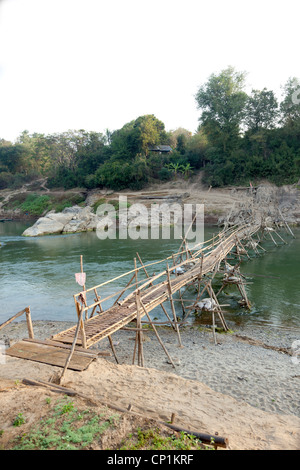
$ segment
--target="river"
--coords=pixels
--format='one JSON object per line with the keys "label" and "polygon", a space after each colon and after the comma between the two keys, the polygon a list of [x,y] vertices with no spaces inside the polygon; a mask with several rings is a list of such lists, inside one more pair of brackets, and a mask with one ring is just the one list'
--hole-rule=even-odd
{"label": "river", "polygon": [[[146,240],[99,240],[95,232],[31,238],[22,237],[23,231],[33,222],[11,222],[0,223],[0,267],[1,297],[0,324],[25,307],[30,306],[33,320],[47,320],[76,321],[73,295],[82,289],[75,281],[75,273],[80,272],[80,256],[83,255],[83,267],[86,274],[86,288],[92,287],[132,269],[134,265],[133,261],[137,251],[145,264],[165,258],[178,250],[181,241],[176,239]],[[224,290],[220,297],[220,303],[229,305],[224,308],[225,318],[238,325],[249,324],[288,329],[300,330],[300,272],[299,268],[300,254],[300,229],[294,229],[295,239],[282,231],[282,235],[289,244],[276,247],[271,239],[263,243],[267,253],[243,262],[240,270],[246,277],[246,291],[252,305],[251,312],[239,306],[237,302],[241,296],[234,286]],[[213,232],[217,232],[217,227],[205,227],[205,239],[211,238]],[[161,310],[157,309],[151,314],[161,319]],[[190,321],[202,322],[204,318],[194,320],[194,316],[190,315]],[[154,266],[148,270],[151,275],[154,271]],[[124,285],[125,280],[120,280],[120,286]],[[191,297],[193,289],[186,294]],[[108,285],[105,295],[110,293]]]}

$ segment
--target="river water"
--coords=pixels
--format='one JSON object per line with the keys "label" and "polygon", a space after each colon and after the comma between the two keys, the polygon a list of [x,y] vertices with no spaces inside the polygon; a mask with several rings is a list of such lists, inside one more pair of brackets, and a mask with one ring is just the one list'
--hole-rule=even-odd
{"label": "river water", "polygon": [[[179,239],[143,240],[99,240],[95,232],[55,236],[47,236],[32,238],[22,237],[22,233],[32,223],[14,222],[0,223],[0,286],[1,298],[0,324],[25,307],[30,306],[33,320],[45,320],[76,321],[73,295],[83,289],[75,282],[75,273],[80,272],[80,256],[83,255],[83,268],[86,273],[86,288],[92,287],[108,280],[134,268],[134,261],[137,251],[145,264],[165,258],[178,250],[180,243]],[[240,298],[238,290],[233,286],[224,290],[219,299],[220,303],[228,305],[224,309],[226,319],[239,325],[250,324],[277,328],[291,329],[300,331],[300,272],[299,268],[300,254],[300,229],[294,229],[295,239],[282,231],[282,235],[289,244],[276,247],[271,239],[265,241],[263,246],[268,251],[262,255],[243,262],[240,270],[246,277],[246,291],[252,305],[251,312],[237,305]],[[119,280],[119,285],[107,286],[101,294],[107,295],[117,290],[128,282],[127,278]],[[209,239],[217,231],[217,227],[205,227],[205,238]],[[152,312],[152,317],[165,320],[159,308]],[[186,299],[195,296],[194,289],[190,288],[185,294]],[[197,318],[190,314],[189,321],[202,322],[205,317]],[[161,270],[153,265],[148,271],[152,274]],[[212,322],[207,318],[207,324]]]}

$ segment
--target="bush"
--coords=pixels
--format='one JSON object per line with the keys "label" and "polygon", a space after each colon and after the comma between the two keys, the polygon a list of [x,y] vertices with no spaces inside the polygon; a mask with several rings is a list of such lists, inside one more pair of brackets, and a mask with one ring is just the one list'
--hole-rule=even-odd
{"label": "bush", "polygon": [[163,168],[158,172],[158,176],[160,180],[165,181],[169,180],[171,179],[172,173],[168,168]]}
{"label": "bush", "polygon": [[2,171],[0,174],[0,189],[4,189],[10,187],[13,182],[14,179],[14,175],[11,173],[7,171]]}
{"label": "bush", "polygon": [[96,182],[99,186],[106,187],[116,190],[128,189],[137,190],[142,189],[148,180],[148,169],[146,163],[141,159],[137,159],[132,162],[125,162],[117,160],[106,162],[99,167],[95,175]]}
{"label": "bush", "polygon": [[41,195],[41,196],[34,194],[29,194],[24,202],[21,204],[20,209],[25,213],[29,213],[29,214],[34,216],[38,216],[42,215],[45,211],[50,210],[51,206],[51,201],[50,196],[46,195]]}

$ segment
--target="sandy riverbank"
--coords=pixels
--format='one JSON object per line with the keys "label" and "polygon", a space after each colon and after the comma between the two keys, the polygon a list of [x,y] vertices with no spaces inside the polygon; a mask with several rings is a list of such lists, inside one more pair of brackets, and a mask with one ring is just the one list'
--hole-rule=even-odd
{"label": "sandy riverbank", "polygon": [[[159,328],[159,333],[176,366],[174,370],[152,330],[145,333],[144,349],[145,367],[132,366],[135,333],[128,331],[120,331],[113,336],[120,364],[116,364],[114,357],[100,358],[93,362],[86,371],[80,373],[67,370],[64,385],[114,405],[127,408],[130,403],[135,410],[153,418],[169,420],[172,412],[176,412],[176,424],[210,433],[216,432],[230,439],[230,449],[300,449],[300,363],[296,363],[288,353],[293,342],[299,339],[299,332],[254,328],[238,329],[234,327],[234,334],[217,334],[218,345],[214,344],[211,330],[185,327],[181,331],[182,349],[178,345],[178,338],[175,332],[168,328]],[[0,366],[0,379],[5,380],[20,380],[24,378],[47,380],[59,369],[39,363],[8,357],[5,363]],[[36,321],[34,325],[35,338],[44,339],[68,327],[70,323]],[[24,321],[7,326],[0,333],[0,341],[13,342],[28,335]],[[10,406],[9,393],[0,393],[1,406]],[[97,345],[98,350],[109,350],[109,344],[107,339]],[[246,336],[248,340],[242,340],[240,336]]]}

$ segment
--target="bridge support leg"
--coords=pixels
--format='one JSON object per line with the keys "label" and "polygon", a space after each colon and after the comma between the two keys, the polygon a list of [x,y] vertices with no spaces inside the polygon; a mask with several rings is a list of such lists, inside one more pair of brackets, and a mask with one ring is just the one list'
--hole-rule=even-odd
{"label": "bridge support leg", "polygon": [[137,317],[136,321],[137,325],[136,338],[134,350],[133,360],[133,364],[134,364],[136,351],[136,347],[138,346],[138,366],[144,367],[143,343],[143,337],[141,319],[141,311],[140,292],[136,290],[136,299]]}
{"label": "bridge support leg", "polygon": [[178,337],[179,345],[180,347],[184,347],[182,345],[181,338],[178,325],[176,313],[173,299],[172,294],[172,289],[170,277],[170,273],[169,268],[167,263],[167,270],[168,286],[170,302],[173,315],[174,319],[174,322]]}
{"label": "bridge support leg", "polygon": [[108,337],[112,351],[114,356],[117,363],[118,365],[119,363],[119,361],[117,357],[115,348],[113,342],[112,337],[109,335]]}

